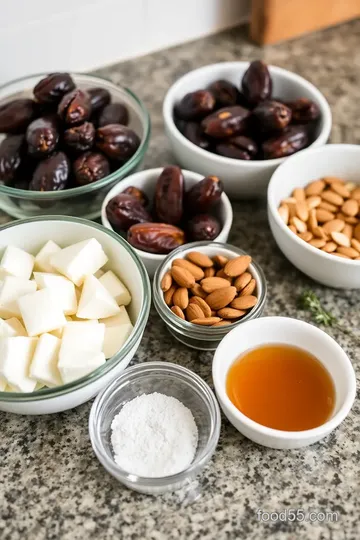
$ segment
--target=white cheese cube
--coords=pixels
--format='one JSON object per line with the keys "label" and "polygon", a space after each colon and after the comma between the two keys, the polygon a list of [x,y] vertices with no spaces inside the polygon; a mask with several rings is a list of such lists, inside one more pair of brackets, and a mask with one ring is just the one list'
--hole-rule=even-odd
{"label": "white cheese cube", "polygon": [[83,352],[92,352],[96,354],[101,352],[103,347],[105,328],[105,324],[95,324],[89,321],[84,322],[68,322],[64,329],[59,356],[59,363],[61,363],[63,357],[69,355],[70,353]]}
{"label": "white cheese cube", "polygon": [[76,313],[77,309],[77,301],[74,284],[65,277],[49,273],[34,272],[34,277],[39,289],[49,288],[53,291],[57,298],[57,300],[62,307],[65,315],[71,315]]}
{"label": "white cheese cube", "polygon": [[76,316],[79,318],[88,319],[96,319],[109,317],[119,313],[120,309],[116,302],[104,286],[93,276],[91,275],[86,277],[84,282]]}
{"label": "white cheese cube", "polygon": [[61,249],[56,243],[51,240],[49,240],[42,248],[39,252],[35,257],[34,269],[41,272],[55,272],[55,269],[50,262],[50,257],[57,252],[61,251]]}
{"label": "white cheese cube", "polygon": [[103,270],[99,269],[98,271],[94,273],[94,276],[98,279],[103,275],[104,275],[105,272]]}
{"label": "white cheese cube", "polygon": [[120,311],[117,315],[99,320],[99,322],[105,324],[106,328],[108,326],[118,326],[122,324],[130,323],[131,325],[131,321],[128,314],[126,309],[125,306],[120,306]]}
{"label": "white cheese cube", "polygon": [[23,392],[32,392],[35,388],[37,382],[29,377],[29,368],[36,347],[37,339],[25,337],[0,338],[0,375],[6,379],[7,383],[13,387],[18,391]]}
{"label": "white cheese cube", "polygon": [[51,289],[43,289],[19,298],[18,303],[22,318],[26,329],[29,336],[34,336],[57,329],[65,325],[66,321],[62,307],[58,302],[57,297]]}
{"label": "white cheese cube", "polygon": [[42,384],[50,387],[60,385],[62,384],[62,382],[58,368],[58,358],[61,342],[61,340],[52,335],[45,333],[40,336],[38,340],[33,358],[30,367],[29,376]]}
{"label": "white cheese cube", "polygon": [[131,301],[131,296],[128,290],[118,277],[111,271],[107,271],[104,275],[99,278],[100,283],[105,287],[113,298],[114,298],[118,305],[128,305]]}
{"label": "white cheese cube", "polygon": [[97,355],[85,354],[79,353],[71,357],[68,357],[68,361],[59,365],[59,369],[63,383],[66,384],[85,376],[93,371],[105,363],[105,357],[103,353],[98,353]]}
{"label": "white cheese cube", "polygon": [[100,243],[96,239],[92,238],[72,245],[51,256],[50,261],[57,271],[64,275],[79,287],[82,284],[86,276],[91,275],[98,271],[108,260],[107,256],[104,252]]}
{"label": "white cheese cube", "polygon": [[35,283],[30,280],[19,277],[7,276],[0,291],[0,317],[8,318],[13,317],[20,317],[20,312],[17,300],[23,296],[36,291],[37,287],[36,283]]}
{"label": "white cheese cube", "polygon": [[0,337],[15,337],[19,336],[28,337],[24,327],[21,323],[17,318],[11,318],[6,320],[0,319]]}
{"label": "white cheese cube", "polygon": [[[63,333],[65,326],[64,326],[50,332],[48,333],[60,339],[62,338]],[[65,316],[67,322],[68,321],[72,321],[72,318],[69,316]]]}
{"label": "white cheese cube", "polygon": [[0,390],[1,392],[6,391],[7,383],[6,379],[4,377],[0,376]]}
{"label": "white cheese cube", "polygon": [[105,335],[103,349],[104,354],[107,359],[111,357],[118,352],[127,340],[131,333],[133,329],[132,323],[126,323],[118,326],[106,326],[105,331]]}
{"label": "white cheese cube", "polygon": [[7,246],[4,253],[0,263],[0,269],[6,273],[14,276],[23,278],[27,280],[30,279],[34,264],[34,256],[21,249],[14,246]]}

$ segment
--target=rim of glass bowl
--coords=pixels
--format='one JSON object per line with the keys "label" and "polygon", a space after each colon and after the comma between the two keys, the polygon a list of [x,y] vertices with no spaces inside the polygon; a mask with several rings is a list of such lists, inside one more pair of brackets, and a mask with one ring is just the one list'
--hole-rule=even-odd
{"label": "rim of glass bowl", "polygon": [[156,310],[164,321],[167,324],[173,329],[183,334],[193,338],[204,339],[211,337],[213,339],[221,339],[231,330],[237,326],[247,321],[257,318],[263,310],[267,295],[267,285],[265,275],[259,264],[253,260],[250,265],[259,276],[262,290],[261,295],[254,309],[238,321],[227,326],[215,327],[195,325],[176,316],[165,303],[160,285],[160,277],[169,261],[177,256],[181,256],[183,252],[206,246],[210,246],[214,248],[226,249],[234,252],[240,255],[248,255],[248,253],[233,245],[226,243],[203,241],[185,244],[170,253],[156,270],[153,282],[153,299]]}
{"label": "rim of glass bowl", "polygon": [[[207,383],[198,375],[187,368],[173,363],[155,361],[141,363],[127,369],[98,394],[91,408],[89,419],[89,433],[94,452],[105,469],[116,478],[132,484],[144,484],[150,487],[162,487],[183,481],[195,471],[204,467],[214,453],[219,439],[221,424],[220,408],[213,392]],[[98,418],[101,410],[111,396],[114,389],[126,380],[130,381],[140,375],[153,372],[162,372],[176,376],[189,385],[202,396],[210,412],[212,423],[210,436],[204,449],[197,459],[192,462],[188,468],[177,474],[159,478],[137,476],[126,471],[116,464],[114,460],[109,458],[103,447],[99,434],[101,427],[98,423]]]}
{"label": "rim of glass bowl", "polygon": [[[133,167],[137,162],[141,160],[146,153],[150,138],[151,132],[151,122],[149,113],[140,98],[127,87],[120,87],[103,77],[95,76],[84,73],[71,72],[70,74],[75,77],[81,77],[87,79],[89,83],[93,82],[95,86],[98,83],[108,86],[108,89],[114,92],[123,92],[128,94],[139,106],[145,122],[144,134],[139,147],[133,156],[121,167],[109,175],[97,181],[84,186],[80,186],[63,190],[48,192],[41,192],[25,190],[3,185],[0,185],[0,193],[19,198],[32,200],[63,199],[73,195],[83,195],[99,189],[109,184],[120,175],[126,175]],[[14,84],[38,77],[45,77],[49,73],[38,73],[15,79],[0,86],[0,92]],[[11,98],[10,94],[5,98]],[[0,106],[2,101],[0,98]]]}
{"label": "rim of glass bowl", "polygon": [[24,224],[39,221],[61,221],[78,223],[90,226],[103,232],[118,242],[129,254],[136,264],[140,274],[144,289],[144,300],[136,322],[134,326],[134,331],[122,349],[112,357],[102,366],[98,368],[89,374],[70,383],[52,388],[44,388],[30,393],[16,392],[0,392],[0,401],[12,402],[45,400],[51,398],[63,395],[84,387],[89,383],[93,382],[108,372],[120,362],[132,348],[142,332],[144,331],[150,310],[151,298],[151,290],[149,278],[143,263],[128,243],[117,234],[105,228],[101,225],[86,219],[66,216],[42,216],[12,222],[1,227],[2,230]]}

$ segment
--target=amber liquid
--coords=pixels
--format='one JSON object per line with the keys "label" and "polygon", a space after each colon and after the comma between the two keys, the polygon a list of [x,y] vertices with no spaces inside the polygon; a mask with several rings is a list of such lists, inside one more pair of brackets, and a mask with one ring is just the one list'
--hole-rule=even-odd
{"label": "amber liquid", "polygon": [[335,405],[335,389],[333,381],[329,373],[316,357],[301,349],[286,345],[277,344],[263,346],[249,351],[235,361],[228,371],[226,388],[228,396],[234,405],[246,416],[262,425],[279,430],[292,431],[300,431],[318,427],[327,421],[331,415]]}

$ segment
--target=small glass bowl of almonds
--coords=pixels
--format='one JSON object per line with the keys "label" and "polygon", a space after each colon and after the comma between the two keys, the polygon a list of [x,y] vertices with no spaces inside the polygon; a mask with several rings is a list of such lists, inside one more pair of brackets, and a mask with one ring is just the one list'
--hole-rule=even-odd
{"label": "small glass bowl of almonds", "polygon": [[182,343],[190,347],[202,350],[215,350],[223,337],[236,325],[261,316],[264,309],[267,289],[265,277],[261,268],[248,254],[232,245],[213,242],[195,242],[181,247],[173,251],[158,268],[155,274],[153,284],[153,294],[155,307],[171,334]]}

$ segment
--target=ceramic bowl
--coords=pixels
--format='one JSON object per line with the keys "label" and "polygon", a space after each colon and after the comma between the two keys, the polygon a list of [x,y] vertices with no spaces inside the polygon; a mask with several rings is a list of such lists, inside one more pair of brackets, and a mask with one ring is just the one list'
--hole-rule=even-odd
{"label": "ceramic bowl", "polygon": [[93,398],[98,392],[118,375],[128,365],[135,353],[140,343],[148,318],[151,300],[151,295],[149,279],[142,263],[129,244],[116,234],[95,223],[83,219],[57,216],[49,216],[19,221],[3,226],[0,231],[0,252],[8,245],[17,246],[35,255],[50,238],[61,246],[66,246],[90,238],[95,238],[100,242],[109,259],[106,267],[113,269],[120,277],[129,289],[132,296],[132,301],[129,306],[129,315],[134,325],[133,331],[124,346],[112,358],[107,360],[105,364],[88,375],[65,385],[52,388],[46,388],[30,393],[0,392],[0,410],[22,414],[44,414],[55,413],[75,407]]}
{"label": "ceramic bowl", "polygon": [[[178,163],[185,168],[201,173],[205,176],[210,174],[217,175],[223,180],[226,192],[230,198],[236,199],[265,196],[268,183],[273,172],[286,158],[282,158],[270,160],[246,161],[233,159],[220,156],[202,149],[189,141],[182,135],[174,123],[173,114],[174,106],[189,92],[204,88],[218,79],[225,79],[239,87],[243,75],[249,66],[249,62],[225,62],[205,66],[190,72],[180,78],[171,86],[166,95],[163,105],[163,114],[166,133],[172,149]],[[321,146],[327,142],[331,130],[332,118],[330,108],[325,98],[315,86],[297,74],[275,66],[269,66],[270,73],[273,81],[273,96],[288,100],[304,97],[311,99],[318,105],[321,115],[312,147]]]}
{"label": "ceramic bowl", "polygon": [[[322,439],[335,429],[349,413],[356,395],[356,378],[351,362],[341,347],[326,333],[314,326],[299,320],[282,317],[265,317],[244,323],[233,330],[223,339],[216,351],[213,361],[212,372],[214,385],[221,408],[226,416],[236,429],[245,436],[258,444],[272,448],[281,449],[289,449],[298,448],[312,444]],[[226,392],[226,381],[229,368],[239,357],[249,350],[272,343],[277,344],[285,344],[298,347],[315,356],[329,372],[335,385],[336,398],[334,410],[330,419],[320,426],[309,430],[291,432],[278,430],[266,427],[252,420],[239,411],[231,401]]]}
{"label": "ceramic bowl", "polygon": [[268,218],[273,235],[279,247],[285,256],[301,271],[316,281],[330,287],[341,288],[360,288],[360,261],[340,258],[324,252],[312,246],[301,239],[290,230],[281,219],[278,213],[278,208],[281,200],[289,196],[294,188],[303,187],[312,181],[327,176],[336,176],[349,181],[360,184],[360,145],[349,145],[333,144],[317,148],[304,150],[291,157],[276,170],[271,179],[268,190]]}
{"label": "ceramic bowl", "polygon": [[[130,176],[116,185],[107,195],[103,202],[101,213],[102,224],[108,229],[113,230],[106,214],[106,206],[110,200],[130,186],[134,186],[139,188],[144,191],[151,202],[155,192],[156,181],[164,168],[157,168],[142,171]],[[225,192],[221,196],[220,202],[216,210],[216,214],[222,224],[222,228],[218,236],[215,240],[218,242],[226,242],[232,225],[233,215],[231,204]],[[134,250],[143,262],[148,272],[150,277],[153,277],[157,268],[165,259],[167,255],[149,253],[136,249]],[[186,190],[187,190],[205,177],[191,171],[183,170]]]}

